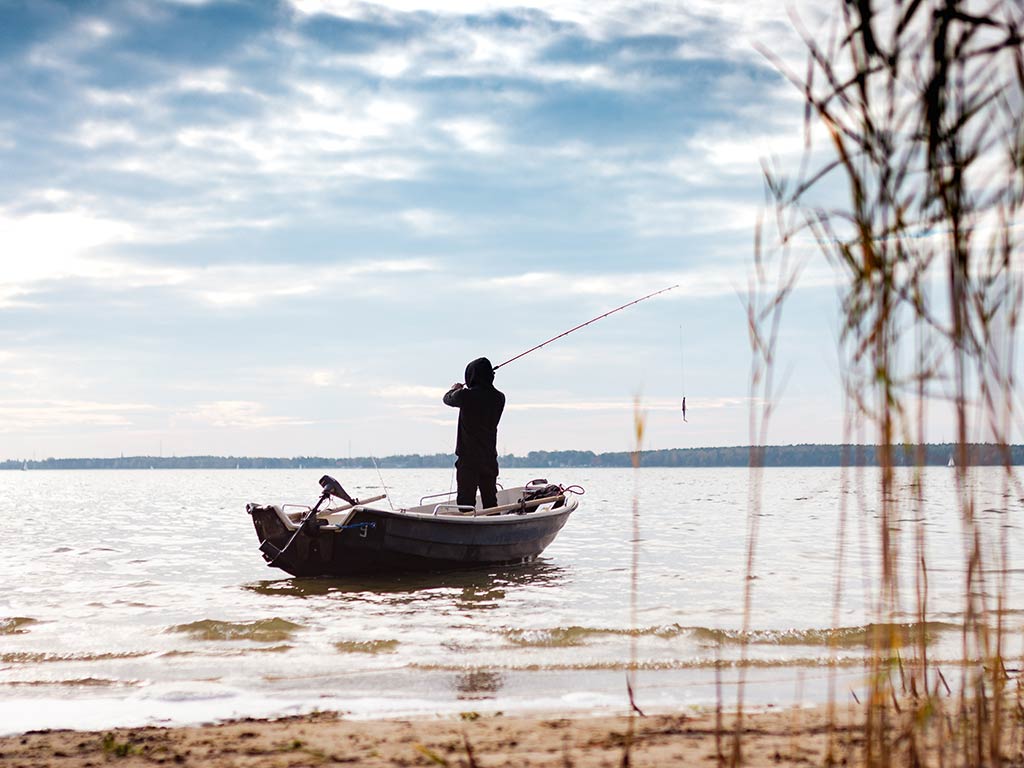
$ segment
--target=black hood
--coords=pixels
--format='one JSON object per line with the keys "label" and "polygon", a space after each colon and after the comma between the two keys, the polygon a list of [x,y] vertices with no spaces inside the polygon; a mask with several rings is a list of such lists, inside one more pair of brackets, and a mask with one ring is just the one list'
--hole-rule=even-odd
{"label": "black hood", "polygon": [[494,373],[493,366],[487,358],[482,357],[472,361],[467,365],[465,373],[465,383],[467,387],[475,387],[492,385],[494,380]]}

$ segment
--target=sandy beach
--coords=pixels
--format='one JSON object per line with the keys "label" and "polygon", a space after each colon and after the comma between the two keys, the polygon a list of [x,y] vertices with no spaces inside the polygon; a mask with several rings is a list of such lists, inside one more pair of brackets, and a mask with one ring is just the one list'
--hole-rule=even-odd
{"label": "sandy beach", "polygon": [[[323,765],[391,766],[568,767],[583,768],[621,765],[631,719],[623,716],[512,717],[467,712],[456,718],[353,721],[329,712],[274,720],[244,720],[193,727],[117,729],[103,732],[59,731],[32,732],[0,739],[0,762],[5,766],[65,766],[72,768],[101,765],[138,766],[157,764],[219,766],[290,766]],[[663,714],[634,718],[630,766],[714,765],[719,751],[729,754],[732,734],[717,738],[715,712]],[[828,740],[826,709],[773,709],[746,715],[744,729],[744,765],[823,764]],[[837,761],[855,763],[857,726],[836,728]],[[732,716],[722,717],[724,730],[734,727]]]}

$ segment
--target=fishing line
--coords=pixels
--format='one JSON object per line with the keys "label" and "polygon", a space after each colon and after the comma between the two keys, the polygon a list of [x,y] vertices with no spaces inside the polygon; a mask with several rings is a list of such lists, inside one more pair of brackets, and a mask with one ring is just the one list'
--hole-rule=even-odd
{"label": "fishing line", "polygon": [[378,465],[375,459],[375,457],[371,456],[371,460],[377,473],[382,490],[385,494],[392,512],[395,511],[390,495],[384,481]]}

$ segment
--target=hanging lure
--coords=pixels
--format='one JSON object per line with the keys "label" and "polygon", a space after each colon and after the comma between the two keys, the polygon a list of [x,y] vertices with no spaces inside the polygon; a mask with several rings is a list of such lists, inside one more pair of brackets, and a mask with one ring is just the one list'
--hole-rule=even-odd
{"label": "hanging lure", "polygon": [[[681,324],[680,327],[680,360],[681,382],[681,390],[685,393],[685,370],[683,344],[683,329]],[[688,423],[686,416],[686,397],[684,394],[681,401],[681,413],[683,423]]]}

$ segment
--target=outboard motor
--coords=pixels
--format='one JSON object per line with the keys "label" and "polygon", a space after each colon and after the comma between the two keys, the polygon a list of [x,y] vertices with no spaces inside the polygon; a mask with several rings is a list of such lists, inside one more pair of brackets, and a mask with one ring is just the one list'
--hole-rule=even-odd
{"label": "outboard motor", "polygon": [[355,505],[356,501],[346,492],[337,480],[327,475],[320,477],[319,483],[323,490],[324,497],[329,496],[333,496],[341,499],[351,504]]}

